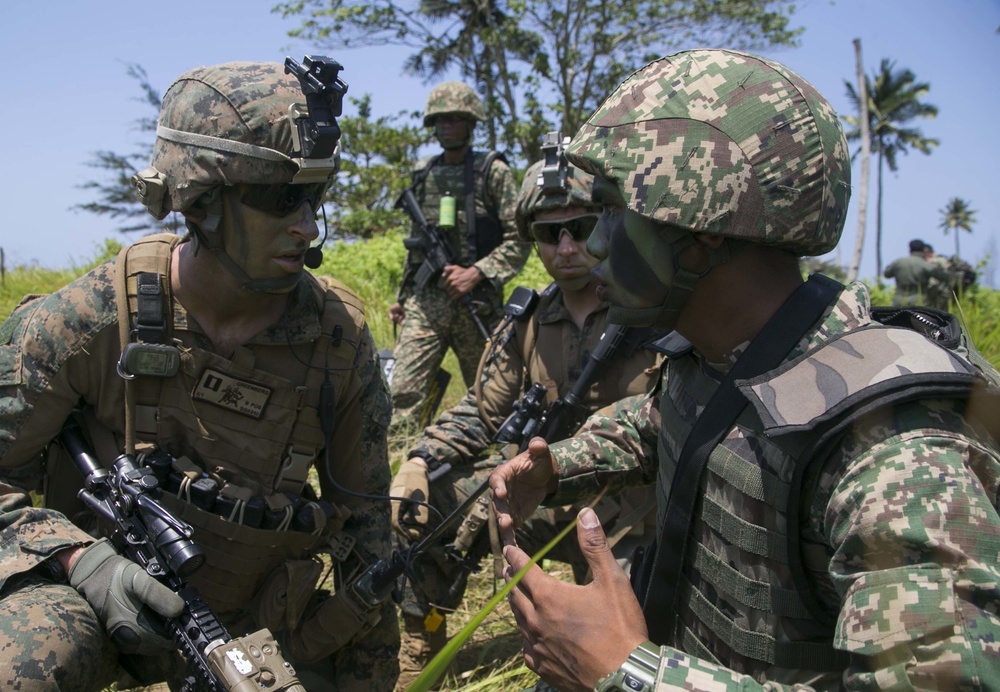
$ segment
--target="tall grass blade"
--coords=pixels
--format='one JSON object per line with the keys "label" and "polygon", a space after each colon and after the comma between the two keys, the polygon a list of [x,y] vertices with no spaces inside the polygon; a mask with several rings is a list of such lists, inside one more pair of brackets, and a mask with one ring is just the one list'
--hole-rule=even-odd
{"label": "tall grass blade", "polygon": [[[462,630],[452,637],[439,653],[432,659],[426,668],[407,689],[407,692],[427,692],[444,674],[448,667],[475,631],[531,568],[536,564],[578,524],[578,514],[572,521],[530,559],[529,563],[516,573],[512,579],[478,612],[471,619]],[[592,508],[605,495],[603,491],[588,505]]]}

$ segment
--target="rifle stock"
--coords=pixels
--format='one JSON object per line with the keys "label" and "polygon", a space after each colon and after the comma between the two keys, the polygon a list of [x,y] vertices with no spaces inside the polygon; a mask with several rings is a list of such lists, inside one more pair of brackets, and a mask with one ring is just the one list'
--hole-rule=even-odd
{"label": "rifle stock", "polygon": [[77,496],[108,525],[111,539],[118,553],[139,565],[149,574],[169,587],[183,599],[185,607],[180,616],[164,621],[189,666],[181,689],[186,692],[208,690],[212,692],[250,692],[264,688],[275,691],[305,692],[290,664],[285,661],[271,633],[266,629],[234,639],[186,580],[204,563],[204,554],[191,538],[194,530],[155,501],[159,490],[158,482],[150,467],[138,467],[131,455],[121,454],[109,469],[104,468],[92,455],[77,423],[71,417],[61,430],[61,442],[84,476],[85,484]]}

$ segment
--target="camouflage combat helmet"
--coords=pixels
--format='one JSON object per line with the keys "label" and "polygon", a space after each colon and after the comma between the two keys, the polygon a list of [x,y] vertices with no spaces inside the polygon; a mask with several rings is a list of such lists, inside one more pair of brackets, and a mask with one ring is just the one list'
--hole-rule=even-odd
{"label": "camouflage combat helmet", "polygon": [[565,186],[544,186],[542,172],[545,161],[540,160],[529,167],[526,171],[518,198],[515,215],[517,228],[520,238],[527,242],[534,242],[530,229],[531,222],[537,214],[544,211],[572,207],[579,207],[591,213],[599,212],[591,198],[593,176],[572,165],[567,166],[565,181]]}
{"label": "camouflage combat helmet", "polygon": [[836,113],[824,97],[804,79],[778,63],[747,54],[724,50],[690,50],[662,58],[633,73],[610,95],[581,128],[566,151],[569,161],[613,183],[632,212],[695,232],[711,233],[776,246],[800,256],[823,254],[835,248],[842,231],[849,200],[850,163],[846,143]]}
{"label": "camouflage combat helmet", "polygon": [[485,108],[480,98],[470,86],[462,82],[454,81],[438,85],[431,91],[428,97],[423,119],[424,127],[432,127],[434,118],[439,115],[448,114],[458,114],[476,121],[482,121],[486,119]]}
{"label": "camouflage combat helmet", "polygon": [[220,186],[247,183],[267,184],[324,182],[337,171],[340,149],[325,160],[299,158],[298,136],[291,109],[295,103],[304,112],[306,100],[298,79],[285,71],[281,63],[235,62],[191,70],[177,79],[166,92],[161,107],[151,166],[132,178],[137,195],[153,216],[161,220],[169,211],[185,211],[206,192]]}

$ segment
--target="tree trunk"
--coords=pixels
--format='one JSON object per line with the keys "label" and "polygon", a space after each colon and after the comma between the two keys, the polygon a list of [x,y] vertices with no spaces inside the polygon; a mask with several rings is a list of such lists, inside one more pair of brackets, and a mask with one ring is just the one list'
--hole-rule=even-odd
{"label": "tree trunk", "polygon": [[866,217],[870,160],[870,140],[867,90],[864,77],[860,39],[854,39],[856,62],[860,111],[859,115],[861,143],[861,173],[860,190],[858,200],[858,225],[856,235],[856,243],[852,263],[847,276],[848,283],[855,281],[858,277],[866,231]]}
{"label": "tree trunk", "polygon": [[876,243],[877,283],[881,286],[882,280],[882,254],[881,250],[882,230],[882,207],[883,185],[883,143],[880,139],[879,148],[877,182],[877,220]]}
{"label": "tree trunk", "polygon": [[955,256],[960,259],[960,231],[961,231],[960,227],[955,227],[954,231],[955,235],[955,241],[956,249]]}

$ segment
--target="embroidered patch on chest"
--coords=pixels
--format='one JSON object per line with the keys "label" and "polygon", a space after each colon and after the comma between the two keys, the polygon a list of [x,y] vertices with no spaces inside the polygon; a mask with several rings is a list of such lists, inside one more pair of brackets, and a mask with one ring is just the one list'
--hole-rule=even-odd
{"label": "embroidered patch on chest", "polygon": [[205,369],[191,394],[193,399],[204,401],[258,420],[261,416],[273,390],[252,382],[238,379],[213,369]]}

